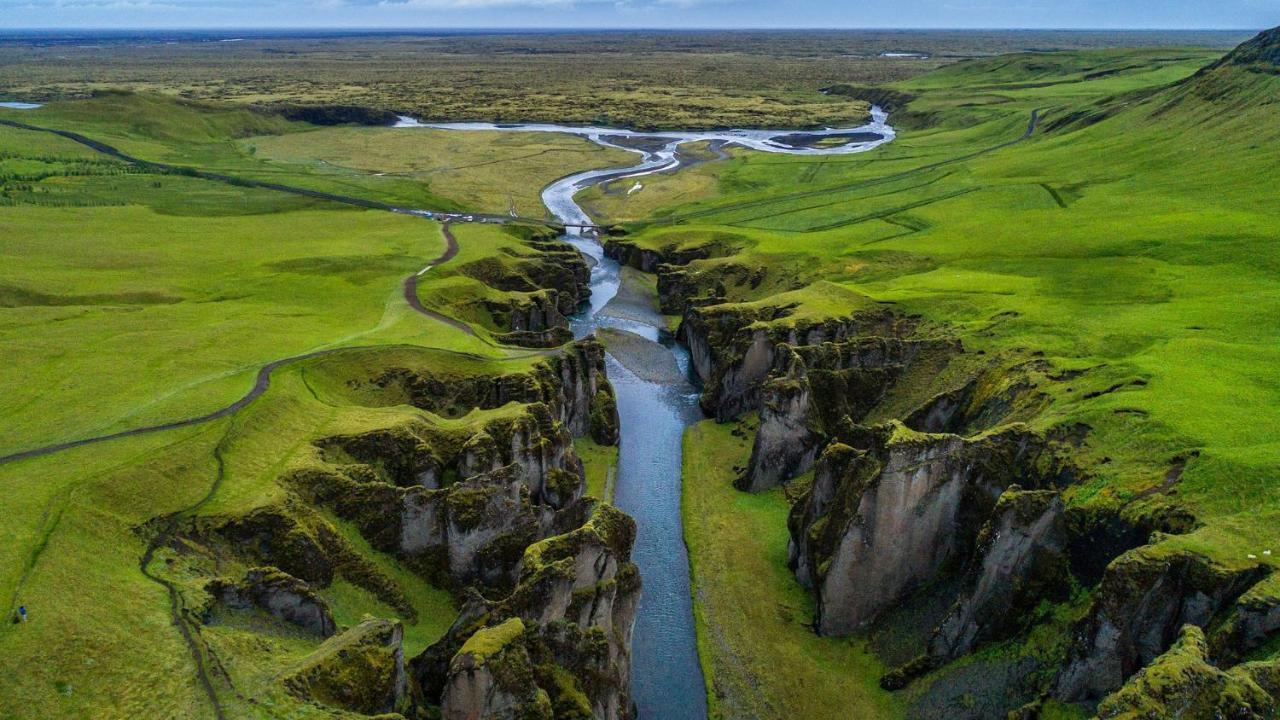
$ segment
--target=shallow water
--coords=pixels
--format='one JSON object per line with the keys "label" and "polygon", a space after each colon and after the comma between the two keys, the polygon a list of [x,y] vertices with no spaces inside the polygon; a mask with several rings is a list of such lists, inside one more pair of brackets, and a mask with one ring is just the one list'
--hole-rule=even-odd
{"label": "shallow water", "polygon": [[41,104],[20,102],[0,102],[0,108],[23,110],[36,109],[42,106]]}
{"label": "shallow water", "polygon": [[[621,428],[621,444],[615,486],[615,505],[636,519],[638,530],[633,556],[644,584],[633,637],[632,695],[644,720],[704,720],[707,716],[706,689],[698,658],[690,588],[689,566],[681,518],[682,444],[684,429],[702,419],[688,351],[667,331],[664,319],[652,308],[628,304],[624,317],[611,314],[608,305],[618,293],[621,278],[618,262],[605,256],[601,245],[581,229],[570,227],[564,238],[592,261],[590,301],[570,322],[575,337],[584,337],[603,327],[619,328],[665,346],[681,371],[660,384],[639,378],[612,355],[607,356],[608,373],[616,392]],[[592,221],[574,201],[574,194],[587,187],[609,181],[677,170],[682,164],[679,145],[703,140],[730,143],[762,151],[804,155],[832,155],[865,152],[895,138],[884,111],[873,108],[873,122],[863,127],[817,131],[728,131],[677,133],[643,133],[614,129],[540,125],[499,126],[481,123],[423,125],[405,117],[399,126],[466,130],[567,132],[587,137],[600,144],[638,153],[642,158],[636,166],[586,171],[563,178],[543,189],[542,200],[550,212],[564,225],[592,225]],[[851,142],[833,147],[807,147],[803,143],[834,135],[848,137]],[[612,141],[626,138],[661,139],[640,148],[621,146]],[[868,132],[880,139],[866,140]],[[781,137],[797,144],[779,142]]]}
{"label": "shallow water", "polygon": [[[618,262],[605,256],[599,243],[575,233],[564,238],[593,260],[590,302],[570,323],[576,337],[586,337],[601,327],[619,328],[664,345],[672,352],[681,373],[668,384],[651,383],[632,373],[612,354],[607,356],[607,371],[615,390],[620,419],[621,441],[615,485],[615,505],[637,521],[637,535],[633,556],[644,583],[633,637],[632,694],[642,719],[701,720],[707,716],[706,693],[695,642],[689,571],[680,511],[681,501],[682,440],[685,427],[701,419],[697,388],[687,379],[690,365],[687,351],[666,331],[664,319],[651,308],[628,307],[627,319],[610,315],[606,306],[617,295],[621,280]],[[558,217],[586,216],[573,204],[571,210]]]}

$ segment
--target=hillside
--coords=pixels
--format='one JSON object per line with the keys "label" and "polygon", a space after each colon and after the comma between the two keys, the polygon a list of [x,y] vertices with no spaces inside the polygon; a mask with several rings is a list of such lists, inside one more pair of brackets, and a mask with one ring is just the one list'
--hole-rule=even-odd
{"label": "hillside", "polygon": [[[1174,706],[1213,707],[1236,691],[1208,683],[1211,662],[1254,693],[1271,685],[1280,599],[1272,550],[1280,508],[1274,408],[1279,267],[1273,262],[1280,212],[1261,199],[1278,179],[1273,30],[1218,61],[1188,49],[1011,56],[960,63],[895,87],[914,96],[904,113],[921,125],[871,156],[811,161],[739,154],[731,164],[651,184],[656,196],[694,190],[696,200],[648,208],[659,220],[617,243],[620,258],[641,247],[673,262],[656,268],[666,310],[678,314],[706,387],[702,407],[728,425],[699,427],[686,441],[686,502],[704,648],[723,717],[811,714],[877,677],[913,717],[979,718],[1089,715],[1106,696],[1104,717],[1169,717]],[[1208,650],[1177,670],[1182,694],[1151,695],[1184,622],[1206,628]],[[902,466],[919,468],[920,495],[886,497]],[[823,636],[851,637],[858,652],[814,642],[807,621]],[[983,469],[962,491],[946,481],[975,460]],[[857,706],[872,717],[885,701],[861,689]],[[629,218],[629,200],[601,198],[601,209]],[[957,515],[928,499],[966,492]],[[786,672],[748,692],[781,655]],[[745,553],[757,571],[748,579],[738,568]],[[882,523],[899,529],[898,537],[872,534]],[[757,637],[736,635],[742,623],[762,629]],[[875,550],[865,557],[850,549],[855,540]],[[997,539],[1022,538],[1022,552]],[[1142,681],[1124,682],[1155,661]]]}
{"label": "hillside", "polygon": [[[251,77],[214,79],[215,61],[158,69],[162,48],[111,50],[103,67],[148,67],[146,91],[88,91],[51,67],[45,92],[68,96],[37,109],[0,109],[0,591],[13,621],[0,625],[0,717],[633,720],[654,676],[699,661],[711,719],[868,718],[873,720],[1274,719],[1280,716],[1280,28],[1224,53],[1209,48],[1112,48],[1083,34],[1079,46],[1048,52],[1004,37],[995,55],[970,48],[974,35],[928,35],[955,55],[877,77],[841,76],[839,35],[753,48],[694,32],[684,63],[721,56],[722,42],[749,61],[698,105],[685,100],[708,80],[688,77],[658,100],[648,87],[604,91],[578,102],[571,91],[586,64],[565,47],[529,67],[576,67],[493,115],[572,111],[558,121],[594,118],[593,101],[623,97],[627,122],[708,124],[752,112],[807,125],[814,118],[861,119],[866,101],[891,100],[898,136],[872,153],[798,155],[696,143],[680,171],[576,196],[607,230],[604,261],[567,244],[545,214],[541,190],[563,177],[636,161],[629,152],[566,134],[313,125],[385,114],[267,109],[262,100],[347,101],[335,84],[290,73],[267,93]],[[689,659],[645,646],[644,630],[680,626],[670,614],[647,615],[644,591],[675,594],[691,618]],[[260,40],[225,50],[241,62],[253,52],[263,66],[281,66]],[[364,52],[371,40],[345,40],[333,51],[289,39],[305,55]],[[675,419],[625,410],[636,396],[669,402]],[[652,78],[678,61],[648,48],[637,73]],[[624,513],[668,491],[672,517]],[[617,303],[582,314],[593,289],[618,285]],[[429,43],[455,63],[480,63],[446,37]],[[617,313],[599,338],[576,332],[599,311]],[[440,113],[462,113],[494,85],[483,83]],[[672,578],[643,572],[645,558],[664,554]],[[428,41],[387,40],[393,58]],[[750,67],[779,73],[751,92]],[[234,94],[242,105],[172,96]],[[426,85],[376,89],[419,99]]]}

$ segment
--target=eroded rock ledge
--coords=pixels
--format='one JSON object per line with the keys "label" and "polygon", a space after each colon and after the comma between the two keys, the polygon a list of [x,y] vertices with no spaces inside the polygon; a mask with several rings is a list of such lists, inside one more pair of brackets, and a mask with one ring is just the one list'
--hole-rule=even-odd
{"label": "eroded rock ledge", "polygon": [[634,521],[610,506],[601,505],[582,528],[531,545],[524,555],[520,579],[512,593],[497,602],[473,596],[446,637],[413,662],[413,672],[428,704],[439,704],[443,718],[551,718],[586,717],[621,720],[635,716],[629,693],[630,640],[640,588],[639,574],[629,558],[635,532]]}
{"label": "eroded rock ledge", "polygon": [[[1051,401],[1045,383],[1076,382],[1084,371],[1060,371],[1028,350],[999,357],[975,357],[945,331],[876,303],[855,302],[843,317],[818,317],[781,297],[745,302],[768,277],[744,271],[718,247],[698,243],[655,251],[623,239],[608,244],[611,256],[657,274],[664,311],[683,313],[680,335],[689,344],[695,370],[704,382],[703,411],[721,422],[758,410],[759,424],[750,460],[735,483],[740,490],[758,492],[791,481],[790,559],[798,581],[813,591],[817,607],[815,630],[828,636],[881,631],[883,622],[920,626],[897,634],[912,638],[881,685],[895,690],[929,674],[929,694],[948,697],[952,661],[996,643],[1015,649],[1035,632],[1049,646],[1007,666],[1023,687],[1008,698],[1012,718],[1031,720],[1046,699],[1082,705],[1107,717],[1274,718],[1280,664],[1241,662],[1280,633],[1280,587],[1258,561],[1228,568],[1186,549],[1172,537],[1198,528],[1196,518],[1171,493],[1187,455],[1176,457],[1164,484],[1127,500],[1080,501],[1075,491],[1091,482],[1095,469],[1075,463],[1091,429],[1078,424],[1037,432]],[[1054,618],[1052,608],[1069,608],[1079,619]],[[1144,384],[1140,378],[1120,378],[1118,386]],[[910,619],[888,617],[906,607]],[[1192,686],[1172,690],[1174,679]]]}
{"label": "eroded rock ledge", "polygon": [[590,270],[580,253],[562,241],[552,229],[521,225],[503,225],[502,231],[518,240],[521,249],[503,248],[505,252],[459,264],[452,270],[498,292],[475,299],[439,296],[437,302],[457,307],[460,315],[475,316],[473,305],[482,310],[490,325],[497,330],[493,338],[503,344],[542,348],[556,347],[572,340],[568,319],[589,296]]}
{"label": "eroded rock ledge", "polygon": [[[573,438],[589,436],[605,445],[617,442],[617,414],[600,344],[589,338],[510,374],[435,374],[433,363],[409,362],[355,362],[366,374],[345,375],[339,392],[396,412],[353,413],[343,433],[319,437],[279,477],[283,500],[238,516],[194,519],[173,545],[190,566],[251,567],[240,581],[216,576],[203,585],[205,622],[237,621],[233,613],[257,613],[330,639],[282,682],[289,692],[310,701],[363,714],[441,712],[447,718],[586,717],[627,719],[634,716],[629,692],[630,640],[641,580],[629,557],[636,530],[629,516],[586,496],[583,466],[574,449]],[[407,664],[398,623],[372,620],[350,630],[339,626],[320,592],[340,579],[367,590],[409,620],[415,611],[400,586],[335,526],[346,521],[374,550],[389,554],[418,575],[457,594],[463,613],[444,639]],[[403,412],[406,402],[430,413]]]}
{"label": "eroded rock ledge", "polygon": [[[1020,427],[970,440],[958,436],[923,434],[893,423],[849,439],[854,445],[835,442],[824,451],[809,491],[794,505],[790,521],[791,563],[801,583],[814,591],[818,601],[816,628],[823,635],[845,635],[865,627],[915,589],[933,580],[946,566],[964,562],[983,549],[987,567],[974,572],[972,591],[942,627],[937,645],[939,655],[950,656],[968,651],[977,636],[996,633],[977,612],[1006,600],[1010,577],[1045,573],[1036,567],[1036,548],[1060,557],[1065,539],[1051,536],[1055,527],[1061,528],[1061,503],[1051,495],[1027,497],[1019,488],[1054,488],[1060,483],[1064,471],[1047,452],[1043,439]],[[1024,538],[992,537],[1004,525],[1014,526]],[[987,522],[993,524],[981,543],[978,538]],[[1025,508],[1044,505],[1036,512]]]}

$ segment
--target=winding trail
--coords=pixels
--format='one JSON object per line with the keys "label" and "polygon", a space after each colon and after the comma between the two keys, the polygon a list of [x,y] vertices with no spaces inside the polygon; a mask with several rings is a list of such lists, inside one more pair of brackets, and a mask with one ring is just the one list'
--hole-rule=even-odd
{"label": "winding trail", "polygon": [[[619,506],[642,521],[636,556],[647,581],[636,636],[637,701],[650,717],[706,718],[706,694],[694,640],[688,564],[680,521],[680,444],[684,428],[699,417],[693,383],[659,386],[637,379],[611,357],[609,371],[619,380],[619,408],[629,444],[624,444],[616,481]],[[503,215],[473,214],[469,217],[494,222],[522,222],[565,229],[567,241],[597,261],[593,274],[590,307],[574,322],[575,336],[594,331],[599,324],[630,330],[670,348],[683,372],[689,373],[688,352],[673,340],[656,312],[649,322],[622,321],[597,314],[618,291],[618,263],[605,259],[598,243],[583,236],[581,231],[596,228],[572,197],[586,186],[679,169],[684,164],[677,147],[690,139],[687,134],[643,133],[672,140],[655,153],[612,144],[607,138],[620,132],[588,134],[596,142],[640,153],[644,159],[635,167],[588,171],[561,179],[543,190],[544,203],[560,222]],[[224,479],[223,437],[215,448],[216,474],[208,491],[197,503],[165,516],[138,564],[143,576],[167,589],[171,615],[192,655],[202,687],[218,720],[227,718],[206,665],[206,649],[184,617],[179,588],[150,569],[156,551],[166,544],[180,521],[213,498]],[[379,345],[317,350],[271,361],[259,368],[252,388],[236,401],[204,415],[1,455],[0,465],[103,442],[198,425],[231,416],[265,394],[274,372],[285,365],[332,354],[395,346]],[[0,125],[58,135],[139,167],[240,186],[272,190],[366,208],[429,217],[437,213],[375,201],[139,159],[78,133],[0,119]],[[465,323],[425,307],[416,294],[421,275],[453,259],[460,249],[446,218],[440,229],[446,242],[446,251],[402,282],[404,298],[413,311],[477,338],[475,330]],[[696,139],[723,140],[766,152],[817,155],[866,151],[882,143],[857,143],[826,150],[780,145],[771,137],[757,137],[748,130],[746,135],[705,137]],[[1023,137],[964,156],[935,163],[852,186],[883,182],[990,153],[1031,138],[1040,117],[1036,109]],[[511,360],[555,353],[554,349],[497,359],[442,349],[431,350],[489,361]],[[843,187],[828,188],[772,198],[770,202],[839,191]],[[745,205],[720,207],[684,216],[677,221],[721,211]],[[713,150],[719,158],[725,156],[719,145]],[[481,127],[461,128],[456,129],[523,129]],[[893,139],[892,128],[887,131],[884,142]],[[875,123],[886,128],[881,115]]]}
{"label": "winding trail", "polygon": [[444,221],[441,226],[441,232],[446,241],[446,251],[436,258],[428,262],[420,271],[406,277],[403,283],[403,292],[404,298],[408,305],[417,312],[446,324],[472,337],[479,337],[474,329],[468,324],[457,319],[430,309],[422,303],[417,291],[419,279],[427,272],[433,268],[448,262],[456,256],[459,250],[459,245],[452,232],[450,221]]}
{"label": "winding trail", "polygon": [[[259,181],[136,158],[114,147],[78,133],[0,118],[0,125],[31,131],[53,134],[73,141],[106,155],[140,167],[166,173],[180,174],[237,186],[272,190],[371,209],[431,218],[435,212],[275,183]],[[33,448],[0,456],[0,465],[48,455],[78,447],[202,424],[226,417],[247,406],[267,391],[273,372],[282,366],[305,360],[367,347],[345,347],[308,352],[271,361],[259,369],[253,386],[245,395],[228,405],[206,414],[165,423]],[[403,281],[404,298],[411,308],[422,315],[446,324],[473,337],[478,337],[474,329],[464,322],[425,307],[417,295],[418,279],[426,272],[453,259],[459,251],[459,246],[450,226],[452,218],[446,216],[441,225],[441,231],[446,243],[445,251],[427,263],[424,268]],[[473,218],[502,223],[519,222],[559,228],[559,224],[540,219],[533,219],[502,215],[468,214]],[[549,354],[555,351],[545,351],[491,360],[516,359]],[[442,351],[466,356],[470,354],[440,349]]]}
{"label": "winding trail", "polygon": [[[280,367],[305,360],[346,352],[390,346],[350,346],[308,352],[274,360],[264,365],[258,370],[254,384],[248,392],[234,402],[203,415],[92,437],[34,448],[0,456],[0,465],[26,459],[44,456],[70,449],[119,439],[194,426],[230,416],[252,403],[269,389],[272,374]],[[446,249],[441,255],[430,261],[424,269],[406,278],[403,283],[405,299],[413,309],[423,315],[475,336],[475,330],[458,320],[426,308],[417,297],[417,280],[425,270],[446,263],[458,254],[459,248],[447,222],[440,226],[446,242]],[[443,349],[430,348],[435,351],[494,361],[531,357],[532,353],[508,358],[491,358]]]}
{"label": "winding trail", "polygon": [[142,575],[165,589],[168,597],[171,620],[178,628],[191,654],[199,681],[209,700],[216,720],[226,720],[227,716],[206,665],[206,655],[210,650],[199,638],[199,628],[193,629],[185,617],[181,593],[175,583],[151,571],[150,567],[156,551],[168,543],[181,519],[193,513],[206,504],[215,496],[225,477],[225,462],[223,456],[223,446],[229,435],[224,435],[216,445],[213,453],[216,464],[214,480],[205,495],[194,504],[163,517],[161,521],[162,529],[153,536],[139,562],[139,569]]}

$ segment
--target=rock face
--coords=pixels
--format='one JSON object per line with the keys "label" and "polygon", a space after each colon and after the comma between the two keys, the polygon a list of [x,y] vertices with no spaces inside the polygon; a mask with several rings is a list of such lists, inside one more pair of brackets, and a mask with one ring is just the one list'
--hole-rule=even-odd
{"label": "rock face", "polygon": [[[886,312],[867,312],[854,317],[798,322],[774,322],[786,318],[790,311],[787,307],[746,307],[731,304],[688,308],[679,331],[689,348],[694,369],[705,384],[701,402],[704,412],[722,421],[759,406],[761,385],[775,368],[786,368],[792,358],[780,358],[781,345],[799,348],[833,343],[839,345],[856,337],[873,344],[873,338],[902,336],[908,331],[898,325],[903,321]],[[846,369],[858,363],[857,351],[861,348],[856,344],[827,351],[834,369]],[[839,358],[843,357],[849,366],[838,368]],[[816,351],[809,359],[819,360]]]}
{"label": "rock face", "polygon": [[524,641],[526,627],[519,618],[512,618],[495,626],[481,629],[471,636],[450,662],[447,684],[442,697],[441,716],[444,720],[471,720],[477,718],[507,718],[552,719],[553,709],[549,695],[533,681],[533,664]]}
{"label": "rock face", "polygon": [[894,337],[862,336],[840,341],[807,346],[781,345],[774,349],[775,367],[759,389],[760,407],[760,424],[747,471],[736,484],[740,489],[755,492],[767,489],[805,472],[812,467],[818,449],[829,441],[840,428],[863,420],[868,412],[877,405],[917,357],[928,352],[950,353],[957,349],[948,341],[911,340]]}
{"label": "rock face", "polygon": [[543,290],[538,292],[499,301],[483,301],[495,325],[508,331],[495,336],[496,340],[504,344],[541,348],[558,346],[573,339],[567,317],[562,308],[561,294],[554,290]]}
{"label": "rock face", "polygon": [[572,340],[567,318],[589,297],[590,270],[581,255],[549,229],[524,226],[503,226],[503,232],[518,238],[528,251],[504,248],[504,254],[478,259],[458,266],[458,272],[503,293],[502,299],[485,299],[480,301],[494,325],[503,332],[494,337],[500,342],[528,347],[554,347]]}
{"label": "rock face", "polygon": [[1014,485],[1001,494],[991,518],[977,538],[977,550],[959,599],[935,632],[929,648],[930,655],[937,660],[948,660],[964,655],[983,643],[1008,637],[1020,629],[1019,624],[1041,600],[1064,600],[1071,587],[1067,554],[1067,532],[1062,498],[1054,491],[1025,491]]}
{"label": "rock face", "polygon": [[[585,485],[582,464],[573,450],[571,433],[553,415],[547,404],[535,403],[514,414],[489,421],[465,437],[432,438],[429,428],[405,428],[371,431],[377,438],[397,437],[410,449],[390,457],[428,456],[433,472],[423,474],[417,462],[384,463],[381,474],[367,465],[333,464],[307,467],[294,472],[287,483],[356,524],[375,548],[397,555],[435,581],[459,588],[475,583],[485,587],[509,588],[516,580],[525,547],[540,539],[564,532],[583,523],[591,505],[583,499]],[[356,457],[368,443],[363,435],[322,440],[321,447],[346,447],[342,457]],[[389,483],[389,477],[418,478],[422,484]],[[408,471],[388,472],[386,467],[409,467]],[[591,426],[590,419],[574,416],[581,425]],[[444,477],[463,478],[442,484]]]}
{"label": "rock face", "polygon": [[607,255],[620,263],[647,273],[657,273],[661,265],[684,266],[694,261],[723,255],[730,250],[726,244],[732,238],[725,236],[709,238],[707,242],[684,247],[668,247],[661,250],[640,247],[633,242],[623,238],[609,238],[604,245],[604,250]]}
{"label": "rock face", "polygon": [[1280,597],[1276,597],[1274,588],[1269,591],[1263,587],[1266,583],[1260,583],[1237,600],[1226,621],[1211,634],[1210,643],[1214,660],[1220,664],[1230,664],[1240,662],[1247,654],[1260,647],[1280,632]]}
{"label": "rock face", "polygon": [[332,614],[326,602],[320,597],[304,582],[275,568],[268,567],[250,569],[241,582],[235,582],[219,579],[211,582],[205,587],[215,599],[234,609],[258,608],[277,618],[327,638],[335,633],[336,627]]}
{"label": "rock face", "polygon": [[616,406],[605,374],[603,348],[593,341],[583,341],[519,374],[451,382],[406,368],[384,372],[368,381],[371,387],[439,414],[466,418],[465,402],[494,410],[470,422],[436,424],[419,418],[317,441],[312,458],[294,468],[282,482],[306,502],[324,507],[353,523],[376,549],[396,555],[410,568],[466,597],[462,614],[444,638],[413,661],[412,684],[420,705],[437,706],[445,718],[584,717],[633,718],[629,689],[631,631],[640,588],[638,572],[629,559],[636,526],[625,514],[586,498],[583,467],[572,446],[575,435],[613,443],[617,437]]}
{"label": "rock face", "polygon": [[1183,625],[1207,626],[1214,617],[1266,574],[1264,568],[1228,569],[1192,552],[1164,550],[1160,545],[1148,545],[1128,553],[1109,564],[1089,613],[1077,629],[1067,662],[1052,687],[1053,697],[1066,702],[1096,702],[1121,687],[1125,680],[1169,649]]}
{"label": "rock face", "polygon": [[853,439],[862,449],[838,442],[828,447],[817,464],[813,485],[795,505],[788,523],[791,534],[790,562],[800,582],[814,591],[818,602],[816,628],[823,635],[845,635],[866,626],[888,608],[970,552],[985,519],[991,515],[1002,492],[1015,483],[1034,488],[1053,484],[1055,467],[1044,459],[1043,442],[1020,427],[970,440],[953,435],[932,435],[911,431],[897,423],[871,430],[865,438]]}
{"label": "rock face", "polygon": [[214,529],[197,529],[191,534],[201,537],[213,536],[233,546],[246,558],[263,566],[273,566],[292,576],[318,587],[326,587],[333,581],[337,567],[333,550],[337,540],[323,527],[310,527],[278,508],[263,508],[243,517],[233,519]]}
{"label": "rock face", "polygon": [[[459,415],[472,408],[495,409],[512,402],[546,404],[553,418],[563,424],[571,435],[578,437],[590,434],[606,439],[616,437],[617,417],[612,388],[606,377],[604,347],[592,337],[574,342],[556,354],[543,359],[527,372],[463,378],[434,375],[422,369],[387,368],[365,382],[380,389],[394,388],[414,405],[444,415]],[[383,447],[377,457],[386,458]]]}
{"label": "rock face", "polygon": [[589,338],[574,344],[523,373],[453,382],[405,368],[385,370],[367,382],[436,413],[459,414],[469,402],[483,409],[497,409],[518,401],[528,404],[480,424],[441,429],[427,423],[413,422],[318,440],[319,462],[295,470],[286,482],[313,501],[329,507],[353,522],[377,549],[398,555],[428,577],[455,588],[477,583],[485,587],[508,588],[516,581],[524,548],[540,539],[565,532],[584,523],[591,504],[584,502],[583,466],[573,449],[573,437],[590,435],[598,442],[617,442],[617,414],[612,389],[605,374],[603,346]]}
{"label": "rock face", "polygon": [[1161,720],[1167,718],[1179,718],[1183,720],[1268,720],[1276,717],[1280,709],[1280,704],[1264,687],[1268,674],[1266,666],[1239,667],[1224,671],[1210,663],[1203,630],[1193,625],[1181,627],[1180,635],[1172,647],[1135,675],[1118,691],[1100,704],[1096,713],[1099,719]]}
{"label": "rock face", "polygon": [[403,629],[400,624],[384,620],[370,619],[351,629],[326,641],[320,648],[303,662],[298,670],[283,679],[285,687],[297,696],[345,710],[370,715],[395,712],[403,709],[408,701],[408,682],[402,648]]}
{"label": "rock face", "polygon": [[510,594],[496,602],[474,597],[446,637],[413,661],[413,671],[428,703],[439,703],[444,718],[571,717],[634,718],[629,692],[630,640],[640,588],[639,576],[629,557],[636,527],[630,518],[609,506],[601,506],[582,528],[535,543],[526,551],[519,582]]}

